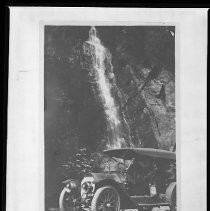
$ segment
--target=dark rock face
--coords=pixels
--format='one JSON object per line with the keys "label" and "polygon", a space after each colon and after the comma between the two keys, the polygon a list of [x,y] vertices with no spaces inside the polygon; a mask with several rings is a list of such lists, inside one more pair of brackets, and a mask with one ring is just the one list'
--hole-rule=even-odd
{"label": "dark rock face", "polygon": [[[175,140],[175,43],[174,34],[175,28],[171,26],[143,26],[137,27],[133,26],[125,27],[119,26],[111,27],[106,27],[98,26],[96,27],[99,38],[105,47],[109,49],[112,57],[113,72],[115,77],[116,83],[112,88],[112,93],[120,112],[120,118],[122,121],[125,134],[129,134],[131,140],[126,145],[137,147],[147,147],[160,148],[172,150]],[[61,171],[61,166],[72,152],[81,147],[86,147],[92,151],[99,151],[105,148],[106,144],[106,132],[107,128],[106,119],[104,114],[103,103],[98,96],[98,91],[94,80],[89,71],[91,64],[90,59],[84,55],[83,43],[88,39],[88,33],[91,27],[83,26],[45,26],[45,44],[44,48],[45,56],[44,68],[45,86],[45,135],[46,199],[50,200],[51,194],[54,192],[57,198],[62,178]],[[111,81],[112,75],[108,75],[109,79]]]}

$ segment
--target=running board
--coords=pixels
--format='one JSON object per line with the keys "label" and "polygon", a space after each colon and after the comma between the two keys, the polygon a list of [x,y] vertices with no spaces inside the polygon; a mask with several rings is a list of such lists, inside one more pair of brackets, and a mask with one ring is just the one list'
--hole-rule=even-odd
{"label": "running board", "polygon": [[139,207],[155,207],[168,206],[170,207],[170,203],[158,203],[156,204],[138,204]]}
{"label": "running board", "polygon": [[161,196],[159,197],[155,196],[157,197],[145,196],[131,196],[132,201],[139,206],[170,206],[170,204],[168,200],[167,199],[165,194],[161,194]]}

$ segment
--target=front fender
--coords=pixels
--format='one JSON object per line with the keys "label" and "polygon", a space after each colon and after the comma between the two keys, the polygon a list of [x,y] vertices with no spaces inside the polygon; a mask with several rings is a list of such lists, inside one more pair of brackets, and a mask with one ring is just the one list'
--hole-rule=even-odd
{"label": "front fender", "polygon": [[97,189],[105,186],[113,186],[118,192],[120,197],[121,205],[121,209],[135,209],[137,206],[138,205],[133,202],[128,194],[121,184],[120,184],[113,180],[107,179],[103,180],[99,180],[101,181],[95,183],[95,191],[94,191],[95,193]]}
{"label": "front fender", "polygon": [[61,182],[64,184],[67,184],[71,182],[72,181],[76,181],[72,179],[68,179]]}

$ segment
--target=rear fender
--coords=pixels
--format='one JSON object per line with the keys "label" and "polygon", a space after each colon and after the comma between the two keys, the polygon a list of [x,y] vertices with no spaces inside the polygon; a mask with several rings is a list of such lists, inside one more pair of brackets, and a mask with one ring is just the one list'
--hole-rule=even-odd
{"label": "rear fender", "polygon": [[100,188],[106,186],[111,186],[115,188],[119,194],[121,203],[121,209],[133,209],[137,207],[137,205],[133,202],[128,194],[123,188],[123,187],[116,182],[116,181],[108,179],[104,179],[106,180],[102,180],[96,183],[95,184],[95,191]]}

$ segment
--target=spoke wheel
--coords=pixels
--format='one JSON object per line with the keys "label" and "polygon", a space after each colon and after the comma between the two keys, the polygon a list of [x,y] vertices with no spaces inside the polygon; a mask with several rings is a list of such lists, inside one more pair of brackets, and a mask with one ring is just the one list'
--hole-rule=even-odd
{"label": "spoke wheel", "polygon": [[119,195],[117,191],[114,187],[108,186],[104,186],[106,187],[99,188],[94,195],[93,200],[92,198],[92,203],[91,208],[92,206],[92,211],[119,211],[120,209],[120,199]]}

